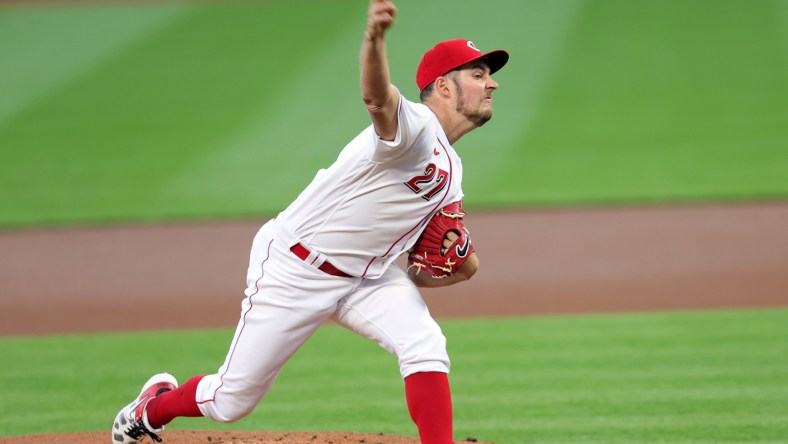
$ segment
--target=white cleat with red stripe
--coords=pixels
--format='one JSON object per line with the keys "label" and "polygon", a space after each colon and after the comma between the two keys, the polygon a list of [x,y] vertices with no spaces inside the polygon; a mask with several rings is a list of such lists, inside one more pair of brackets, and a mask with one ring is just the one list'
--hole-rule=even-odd
{"label": "white cleat with red stripe", "polygon": [[167,373],[161,373],[151,377],[144,385],[138,397],[119,412],[114,422],[112,430],[112,444],[133,444],[141,442],[146,436],[150,436],[154,441],[161,442],[161,438],[156,434],[164,430],[164,426],[158,429],[151,427],[148,422],[145,407],[149,401],[160,394],[177,388],[178,382],[173,376]]}

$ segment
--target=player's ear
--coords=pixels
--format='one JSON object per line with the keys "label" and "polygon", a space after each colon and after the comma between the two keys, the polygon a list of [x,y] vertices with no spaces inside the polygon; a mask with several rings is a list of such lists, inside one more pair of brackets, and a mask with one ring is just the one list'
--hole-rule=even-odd
{"label": "player's ear", "polygon": [[435,81],[434,89],[441,97],[445,98],[449,98],[451,96],[450,85],[449,87],[450,82],[448,78],[444,76],[439,76]]}

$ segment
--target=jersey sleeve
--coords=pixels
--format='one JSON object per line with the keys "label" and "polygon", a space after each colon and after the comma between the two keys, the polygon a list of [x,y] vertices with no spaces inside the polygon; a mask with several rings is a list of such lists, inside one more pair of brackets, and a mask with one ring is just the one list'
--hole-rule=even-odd
{"label": "jersey sleeve", "polygon": [[406,99],[400,93],[397,116],[398,116],[398,123],[396,135],[394,140],[388,141],[382,139],[375,133],[376,142],[372,160],[383,162],[391,160],[399,157],[405,153],[420,146],[419,141],[425,133],[430,131],[434,132],[435,119],[433,114],[428,107],[422,104],[412,102]]}

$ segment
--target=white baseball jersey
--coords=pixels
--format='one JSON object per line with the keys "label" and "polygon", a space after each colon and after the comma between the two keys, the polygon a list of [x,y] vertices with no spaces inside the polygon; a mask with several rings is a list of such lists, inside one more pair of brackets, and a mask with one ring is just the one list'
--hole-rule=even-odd
{"label": "white baseball jersey", "polygon": [[289,207],[279,216],[287,227],[310,248],[324,254],[333,265],[351,275],[368,278],[377,278],[403,252],[413,245],[431,216],[444,206],[463,197],[461,188],[462,165],[433,112],[425,105],[411,102],[400,96],[398,115],[398,130],[394,141],[381,141],[371,125],[347,145],[334,163],[328,169],[320,170],[311,183]]}
{"label": "white baseball jersey", "polygon": [[[202,415],[217,421],[234,421],[250,413],[264,397],[287,361],[321,324],[330,319],[342,326],[374,341],[397,358],[402,378],[417,372],[449,372],[450,365],[445,339],[438,324],[432,318],[417,288],[400,267],[390,265],[398,255],[413,245],[429,220],[440,208],[463,197],[461,189],[462,166],[436,117],[428,107],[400,98],[397,135],[394,141],[381,141],[371,125],[346,146],[334,164],[319,173],[295,201],[275,219],[263,226],[256,236],[251,250],[245,298],[242,303],[240,319],[225,362],[216,374],[205,376],[197,385],[196,400]],[[299,243],[309,250],[309,256],[303,259],[290,248]],[[330,274],[320,268],[327,262],[349,276]]]}

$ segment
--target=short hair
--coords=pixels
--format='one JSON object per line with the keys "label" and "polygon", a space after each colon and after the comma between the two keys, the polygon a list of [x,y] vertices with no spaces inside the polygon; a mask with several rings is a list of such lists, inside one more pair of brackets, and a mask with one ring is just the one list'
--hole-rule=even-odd
{"label": "short hair", "polygon": [[434,81],[427,86],[420,92],[420,100],[422,103],[426,101],[425,100],[431,96],[434,90]]}
{"label": "short hair", "polygon": [[[433,81],[420,92],[420,100],[422,103],[431,96],[434,91],[434,86],[435,82]],[[459,83],[456,78],[455,74],[465,66],[459,67],[452,70],[442,76],[447,77],[450,79],[459,87]]]}

